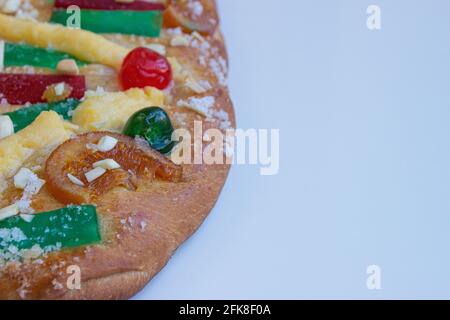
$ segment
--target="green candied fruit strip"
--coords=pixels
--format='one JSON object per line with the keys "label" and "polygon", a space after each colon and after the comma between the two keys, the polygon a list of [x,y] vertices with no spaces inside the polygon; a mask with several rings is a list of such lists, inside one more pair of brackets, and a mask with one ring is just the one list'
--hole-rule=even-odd
{"label": "green candied fruit strip", "polygon": [[64,248],[77,247],[90,244],[99,243],[101,239],[96,211],[96,207],[91,205],[83,205],[81,206],[71,206],[53,211],[36,214],[30,222],[27,222],[19,216],[10,217],[4,220],[0,221],[0,251],[7,250],[12,246],[20,250],[25,249],[29,249],[38,244],[42,249],[49,248]]}
{"label": "green candied fruit strip", "polygon": [[56,69],[58,62],[64,59],[74,59],[79,67],[86,65],[88,63],[77,59],[69,54],[53,50],[54,49],[43,49],[25,44],[9,43],[5,43],[4,56],[4,66],[27,66],[40,67],[52,69]]}
{"label": "green candied fruit strip", "polygon": [[11,119],[14,125],[14,132],[18,132],[30,124],[38,117],[41,112],[46,111],[54,111],[60,115],[66,120],[70,120],[71,118],[72,111],[76,109],[80,103],[80,101],[76,99],[70,99],[59,102],[53,103],[41,103],[22,108],[12,112],[6,113]]}
{"label": "green candied fruit strip", "polygon": [[[103,10],[94,10],[80,9],[80,16],[81,28],[87,30],[97,33],[116,33],[138,35],[152,37],[159,37],[161,31],[163,18],[161,11],[142,11],[120,10],[113,10],[109,11]],[[73,14],[61,9],[54,9],[51,18],[51,22],[66,25],[68,20]]]}

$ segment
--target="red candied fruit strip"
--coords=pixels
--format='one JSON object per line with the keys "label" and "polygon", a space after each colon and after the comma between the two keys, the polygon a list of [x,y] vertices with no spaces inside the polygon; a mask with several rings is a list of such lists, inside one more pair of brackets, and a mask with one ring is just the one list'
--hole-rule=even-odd
{"label": "red candied fruit strip", "polygon": [[165,10],[165,5],[161,3],[152,3],[144,1],[135,1],[131,3],[119,3],[114,0],[55,0],[54,8],[65,9],[72,5],[76,5],[82,9],[99,10],[123,10],[146,11],[150,11],[154,10],[161,11]]}
{"label": "red candied fruit strip", "polygon": [[0,101],[2,97],[7,100],[9,104],[20,104],[45,102],[42,98],[43,93],[49,85],[56,84],[63,82],[71,86],[72,88],[72,92],[69,98],[81,99],[84,95],[86,90],[85,77],[81,76],[53,75],[23,74],[4,74],[0,74]]}

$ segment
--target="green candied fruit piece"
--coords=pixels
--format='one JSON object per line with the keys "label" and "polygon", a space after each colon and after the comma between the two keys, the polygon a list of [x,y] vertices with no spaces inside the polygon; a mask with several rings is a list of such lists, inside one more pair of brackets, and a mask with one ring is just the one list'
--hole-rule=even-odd
{"label": "green candied fruit piece", "polygon": [[30,222],[25,221],[22,217],[16,216],[0,221],[0,251],[10,250],[11,246],[19,250],[29,249],[36,245],[38,245],[45,250],[45,248],[68,248],[97,243],[101,241],[97,216],[96,207],[91,205],[83,205],[81,206],[71,206],[53,211],[35,214]]}
{"label": "green candied fruit piece", "polygon": [[[159,37],[161,31],[163,19],[162,12],[158,10],[146,11],[118,10],[98,10],[80,9],[80,15],[81,29],[88,30],[97,33],[115,33],[128,34],[152,37]],[[72,13],[68,13],[65,9],[54,9],[52,13],[51,22],[66,25]]]}
{"label": "green candied fruit piece", "polygon": [[76,109],[80,103],[80,101],[76,99],[69,99],[54,103],[41,103],[22,108],[12,112],[6,113],[11,119],[13,123],[14,127],[14,132],[18,132],[30,124],[38,117],[41,112],[46,111],[54,111],[60,115],[66,120],[71,120],[72,111]]}
{"label": "green candied fruit piece", "polygon": [[76,58],[66,53],[53,50],[54,49],[44,49],[20,43],[5,43],[4,54],[4,64],[6,67],[11,66],[27,66],[40,67],[52,69],[56,69],[58,62],[64,59],[73,59],[79,67],[86,65],[87,63]]}

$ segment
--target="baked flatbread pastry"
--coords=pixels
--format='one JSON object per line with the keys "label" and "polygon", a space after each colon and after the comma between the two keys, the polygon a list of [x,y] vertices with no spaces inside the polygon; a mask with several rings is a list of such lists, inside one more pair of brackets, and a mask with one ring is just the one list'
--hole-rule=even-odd
{"label": "baked flatbread pastry", "polygon": [[215,204],[229,172],[229,156],[224,148],[215,150],[210,154],[216,161],[203,161],[215,138],[235,126],[235,117],[226,82],[228,69],[227,56],[214,0],[121,1],[109,0],[0,0],[0,286],[0,299],[126,299],[138,292],[162,269],[176,249],[199,227]]}

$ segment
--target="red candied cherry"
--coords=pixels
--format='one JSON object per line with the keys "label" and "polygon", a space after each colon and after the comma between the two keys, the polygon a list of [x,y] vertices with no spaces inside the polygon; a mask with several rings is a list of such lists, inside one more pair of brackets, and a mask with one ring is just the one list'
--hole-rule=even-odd
{"label": "red candied cherry", "polygon": [[140,47],[131,51],[124,59],[120,72],[120,79],[123,89],[126,90],[132,88],[143,88],[147,86],[151,86],[162,90],[168,87],[172,79],[172,70],[170,65],[166,58],[158,53],[150,49],[142,47]]}

